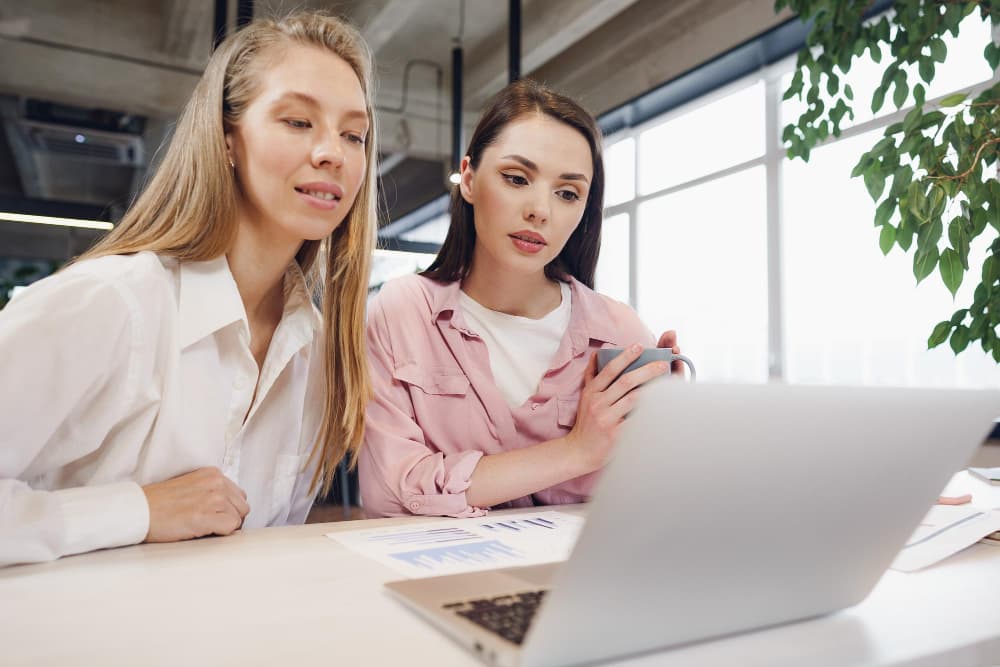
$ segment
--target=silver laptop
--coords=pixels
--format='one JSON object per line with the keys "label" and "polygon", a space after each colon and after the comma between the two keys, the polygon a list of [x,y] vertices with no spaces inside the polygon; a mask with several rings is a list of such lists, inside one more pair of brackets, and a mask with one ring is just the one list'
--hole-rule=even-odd
{"label": "silver laptop", "polygon": [[488,662],[496,665],[547,666],[593,662],[822,615],[859,603],[868,594],[955,471],[964,467],[1000,412],[1000,392],[771,385],[714,385],[661,381],[645,387],[635,410],[623,426],[616,452],[589,505],[588,518],[570,559],[565,563],[393,582],[386,587],[419,613]]}

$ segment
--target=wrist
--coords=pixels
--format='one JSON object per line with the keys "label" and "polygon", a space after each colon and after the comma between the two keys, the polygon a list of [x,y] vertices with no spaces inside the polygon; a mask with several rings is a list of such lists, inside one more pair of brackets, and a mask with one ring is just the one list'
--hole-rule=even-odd
{"label": "wrist", "polygon": [[567,462],[570,478],[575,478],[593,472],[601,467],[601,462],[593,460],[587,448],[579,442],[577,437],[571,433],[560,439],[560,444],[564,451],[563,460]]}

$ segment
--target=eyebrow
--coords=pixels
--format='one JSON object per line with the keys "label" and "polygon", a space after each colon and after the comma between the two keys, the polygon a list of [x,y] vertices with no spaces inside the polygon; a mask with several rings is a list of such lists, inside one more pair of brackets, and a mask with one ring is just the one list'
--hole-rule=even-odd
{"label": "eyebrow", "polygon": [[[522,156],[514,154],[503,156],[503,159],[509,159],[518,162],[528,169],[537,172],[538,168],[537,164],[530,160]],[[559,176],[564,180],[576,180],[586,182],[589,180],[583,174],[577,173],[564,173]]]}
{"label": "eyebrow", "polygon": [[[289,91],[282,94],[273,104],[276,105],[293,100],[301,102],[313,107],[318,108],[321,106],[318,100],[314,97],[306,93],[298,91]],[[355,109],[351,109],[344,114],[349,117],[355,117],[368,121],[368,115],[366,111]]]}

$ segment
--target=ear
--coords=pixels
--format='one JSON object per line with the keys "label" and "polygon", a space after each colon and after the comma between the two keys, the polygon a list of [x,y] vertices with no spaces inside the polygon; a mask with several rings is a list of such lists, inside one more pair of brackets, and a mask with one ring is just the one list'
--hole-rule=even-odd
{"label": "ear", "polygon": [[460,181],[459,186],[461,195],[466,202],[470,204],[474,204],[474,188],[475,172],[471,165],[471,161],[468,155],[461,160],[460,171]]}
{"label": "ear", "polygon": [[226,145],[227,149],[227,156],[230,162],[234,162],[233,144],[231,131],[226,131],[224,135]]}

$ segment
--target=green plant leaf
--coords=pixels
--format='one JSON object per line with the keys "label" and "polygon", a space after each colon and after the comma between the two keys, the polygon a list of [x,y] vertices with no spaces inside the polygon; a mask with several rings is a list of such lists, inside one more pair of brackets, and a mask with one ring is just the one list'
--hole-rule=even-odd
{"label": "green plant leaf", "polygon": [[884,224],[882,227],[879,238],[879,246],[883,254],[886,255],[890,252],[896,240],[896,229],[890,224]]}
{"label": "green plant leaf", "polygon": [[844,89],[844,93],[847,99],[853,101],[854,97],[853,89],[848,83]]}
{"label": "green plant leaf", "polygon": [[933,59],[929,57],[920,59],[918,66],[918,72],[921,79],[928,84],[933,80],[935,72],[935,67]]}
{"label": "green plant leaf", "polygon": [[885,225],[890,219],[898,204],[898,201],[894,199],[891,196],[885,200],[877,207],[874,221],[874,225],[877,227]]}
{"label": "green plant leaf", "polygon": [[959,325],[953,331],[949,342],[953,352],[957,355],[966,349],[969,343],[969,329],[963,325]]}
{"label": "green plant leaf", "polygon": [[954,326],[961,324],[970,311],[967,309],[960,309],[953,314],[951,320],[950,318],[950,323]]}
{"label": "green plant leaf", "polygon": [[931,56],[935,62],[944,63],[947,55],[947,46],[941,38],[934,38],[929,44]]}
{"label": "green plant leaf", "polygon": [[880,198],[885,188],[885,174],[875,169],[871,169],[864,173],[864,179],[865,185],[872,199],[876,201]]}
{"label": "green plant leaf", "polygon": [[939,268],[940,274],[945,285],[951,293],[954,298],[962,282],[964,275],[964,271],[961,261],[957,252],[951,248],[947,248],[941,253],[939,261]]}
{"label": "green plant leaf", "polygon": [[884,104],[885,97],[887,90],[887,86],[883,85],[879,85],[873,93],[871,104],[871,110],[873,114],[878,112]]}
{"label": "green plant leaf", "polygon": [[926,248],[918,249],[914,256],[913,265],[913,272],[918,284],[924,279],[932,273],[937,264],[939,257],[939,252],[936,245],[928,245]]}
{"label": "green plant leaf", "polygon": [[949,242],[951,246],[958,254],[964,270],[969,270],[968,258],[970,243],[968,232],[968,226],[969,224],[963,216],[955,216],[949,224],[948,231]]}
{"label": "green plant leaf", "polygon": [[1000,61],[1000,48],[995,44],[991,42],[984,48],[984,56],[991,68],[991,69],[996,70]]}
{"label": "green plant leaf", "polygon": [[895,79],[895,88],[893,96],[893,101],[897,109],[902,108],[906,101],[909,93],[909,86],[907,82],[906,73],[900,70]]}
{"label": "green plant leaf", "polygon": [[928,339],[927,345],[929,349],[935,348],[946,340],[952,328],[952,324],[948,321],[944,321],[937,324]]}
{"label": "green plant leaf", "polygon": [[968,96],[968,93],[956,93],[945,97],[939,102],[939,106],[946,108],[955,106],[965,101]]}

